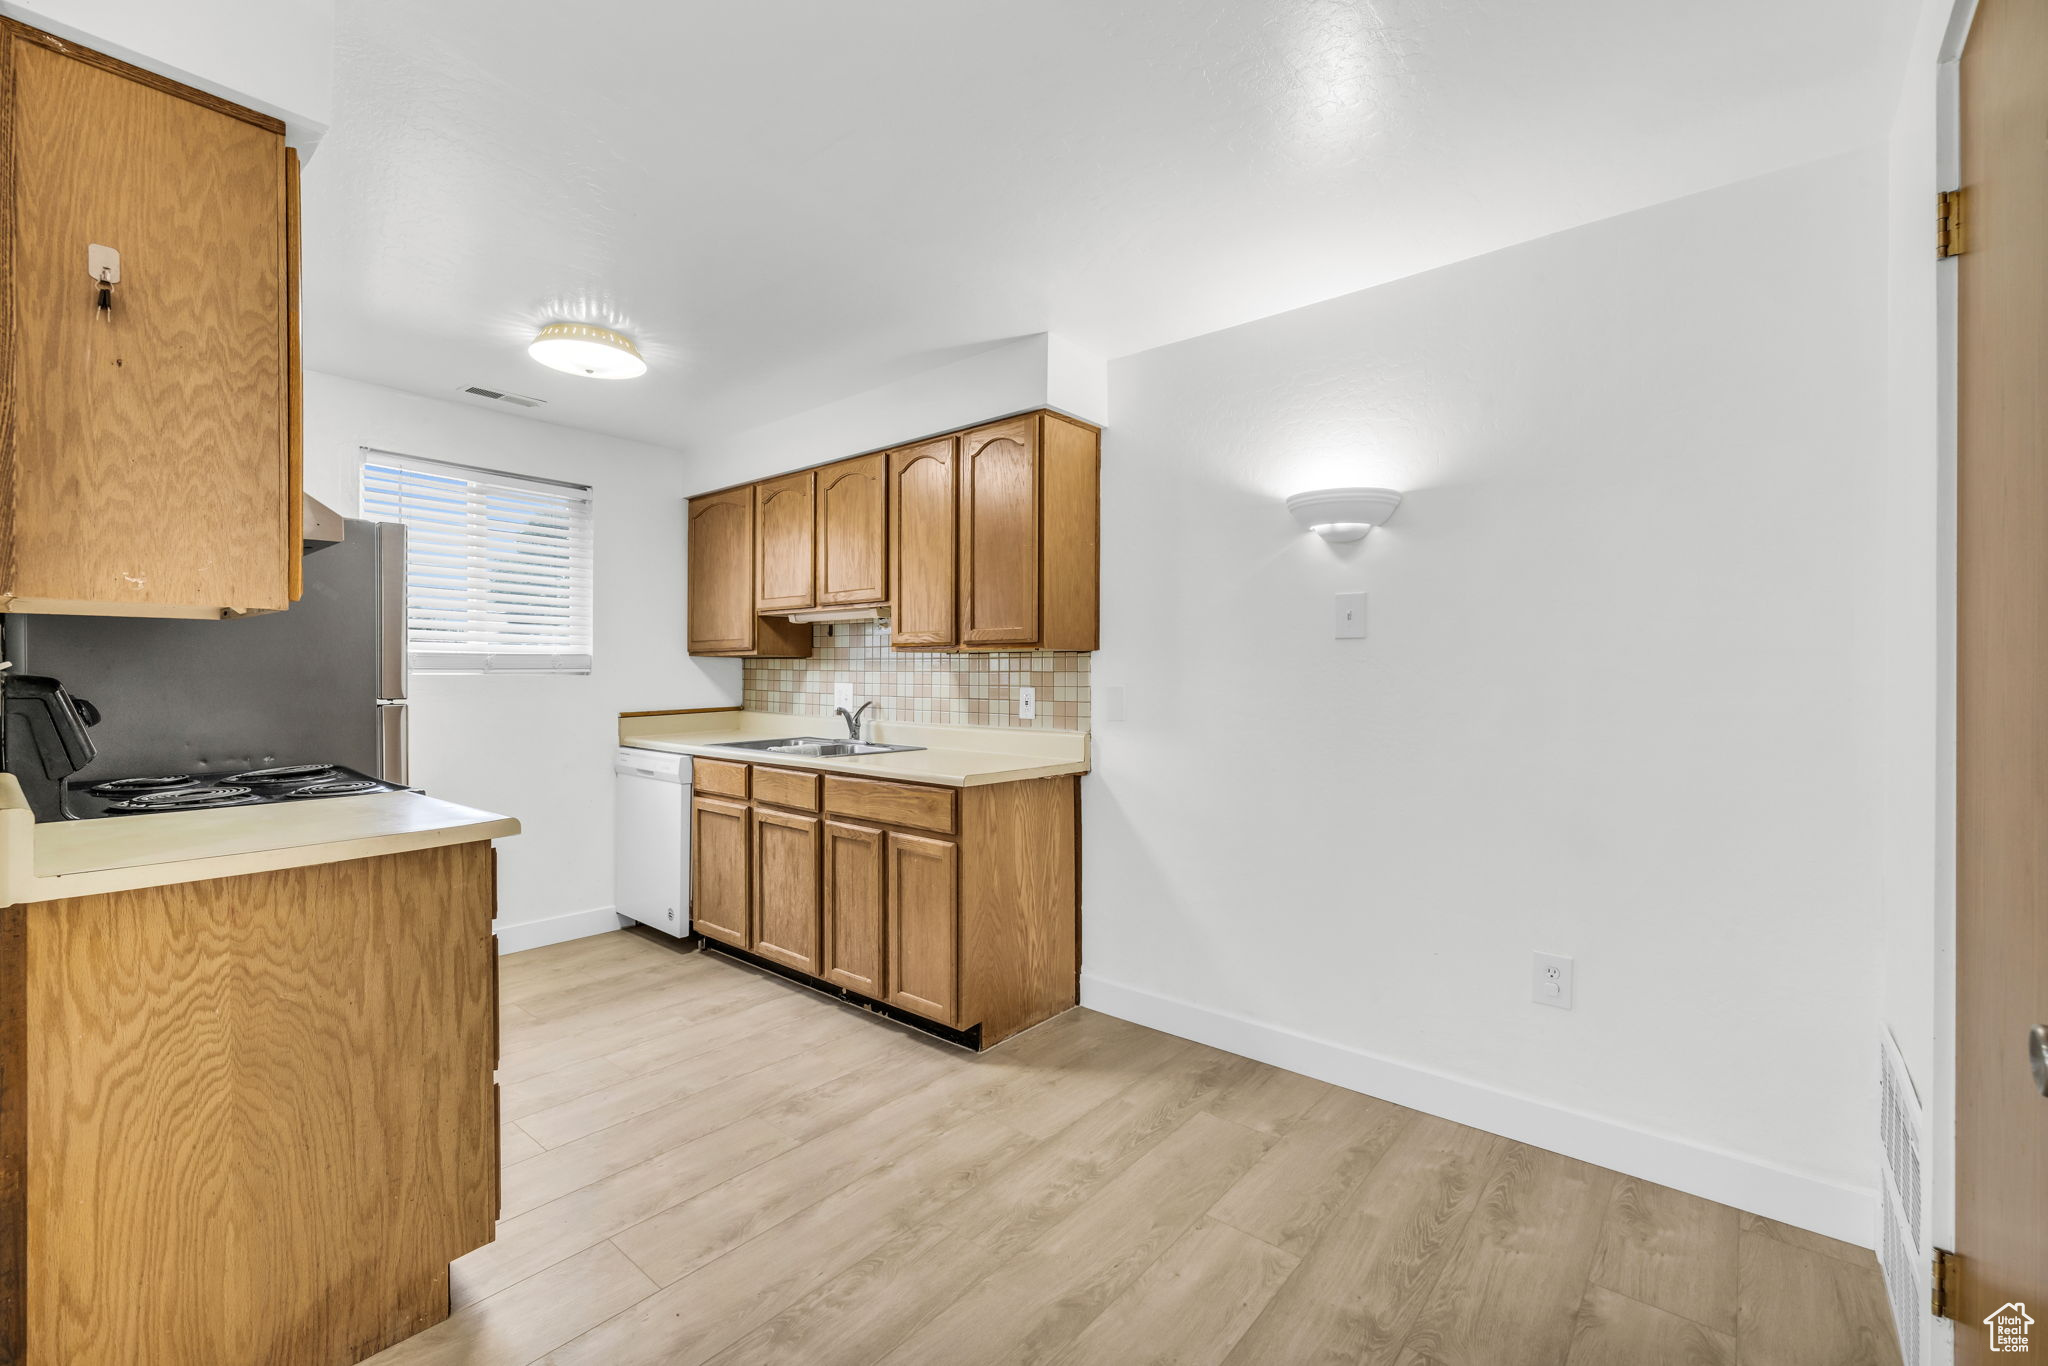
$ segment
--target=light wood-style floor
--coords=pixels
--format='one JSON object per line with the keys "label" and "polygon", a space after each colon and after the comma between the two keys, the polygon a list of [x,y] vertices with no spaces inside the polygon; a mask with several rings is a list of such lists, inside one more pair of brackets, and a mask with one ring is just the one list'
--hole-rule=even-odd
{"label": "light wood-style floor", "polygon": [[509,957],[503,962],[504,1216],[495,1242],[455,1264],[452,1319],[372,1359],[380,1366],[614,1366],[773,1363],[900,1366],[1381,1363],[1404,1366],[1896,1366],[1898,1358],[1874,1259],[1863,1250],[1100,1015],[1077,1010],[977,1058],[730,962],[618,932]]}

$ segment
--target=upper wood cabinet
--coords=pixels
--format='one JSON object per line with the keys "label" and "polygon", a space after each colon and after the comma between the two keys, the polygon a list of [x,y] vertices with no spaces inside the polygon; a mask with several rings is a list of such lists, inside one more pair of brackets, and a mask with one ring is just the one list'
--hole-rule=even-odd
{"label": "upper wood cabinet", "polygon": [[750,655],[801,657],[810,654],[810,628],[755,615],[756,490],[749,486],[690,499],[687,524],[688,620],[688,651],[694,654]]}
{"label": "upper wood cabinet", "polygon": [[887,456],[878,452],[826,466],[816,472],[816,606],[823,607],[878,603],[888,600],[887,507]]}
{"label": "upper wood cabinet", "polygon": [[1043,411],[976,429],[961,435],[958,484],[959,642],[963,648],[1089,651],[1098,648],[1099,500],[1099,434],[1095,428]]}
{"label": "upper wood cabinet", "polygon": [[[809,636],[794,637],[783,613],[890,603],[892,645],[904,650],[1093,650],[1098,648],[1098,532],[1099,432],[1094,427],[1048,411],[1040,411],[691,500],[692,653],[808,655]],[[701,507],[752,500],[745,559],[735,566],[732,533],[699,517]],[[744,571],[753,579],[744,610],[758,619],[750,629],[743,624],[735,576]]]}
{"label": "upper wood cabinet", "polygon": [[755,535],[754,490],[750,487],[692,498],[688,514],[688,647],[691,653],[724,653],[752,651],[754,643],[755,616],[752,572]]}
{"label": "upper wood cabinet", "polygon": [[[298,555],[295,160],[280,122],[13,22],[0,19],[0,236],[12,268],[0,275],[0,490],[0,606],[12,611],[191,617],[287,608],[294,592]],[[119,277],[103,310],[88,266],[95,245],[119,252]]]}
{"label": "upper wood cabinet", "polygon": [[959,583],[961,610],[961,645],[1032,647],[1039,640],[1039,479],[1038,420],[1030,415],[973,431],[962,436],[959,484]]}
{"label": "upper wood cabinet", "polygon": [[889,453],[890,535],[890,575],[894,588],[892,643],[899,648],[948,648],[958,645],[956,539],[956,438],[948,435]]}
{"label": "upper wood cabinet", "polygon": [[756,484],[756,611],[767,612],[808,608],[815,605],[815,475],[808,471]]}

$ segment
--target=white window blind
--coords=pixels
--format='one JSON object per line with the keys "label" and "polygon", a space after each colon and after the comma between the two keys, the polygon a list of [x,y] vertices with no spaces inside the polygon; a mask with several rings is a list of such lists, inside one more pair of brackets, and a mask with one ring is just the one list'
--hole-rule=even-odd
{"label": "white window blind", "polygon": [[404,523],[408,533],[407,600],[410,663],[416,670],[589,672],[592,662],[592,518],[590,488],[363,448],[362,503],[365,518]]}

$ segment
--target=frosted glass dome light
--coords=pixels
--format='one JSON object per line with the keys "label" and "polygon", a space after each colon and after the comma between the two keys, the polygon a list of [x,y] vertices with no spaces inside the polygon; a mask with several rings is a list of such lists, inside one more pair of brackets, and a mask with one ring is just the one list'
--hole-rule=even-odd
{"label": "frosted glass dome light", "polygon": [[588,324],[559,322],[543,326],[529,346],[529,355],[541,363],[564,373],[607,379],[633,378],[645,374],[647,366],[630,337],[613,330]]}

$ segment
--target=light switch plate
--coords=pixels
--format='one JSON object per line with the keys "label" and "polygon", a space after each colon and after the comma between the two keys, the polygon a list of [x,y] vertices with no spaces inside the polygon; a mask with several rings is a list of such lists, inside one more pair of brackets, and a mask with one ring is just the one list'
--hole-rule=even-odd
{"label": "light switch plate", "polygon": [[1366,637],[1366,595],[1364,591],[1336,593],[1334,611],[1335,637],[1339,639],[1361,639]]}
{"label": "light switch plate", "polygon": [[836,707],[842,707],[850,711],[853,709],[853,686],[849,681],[836,684],[834,692],[834,702]]}
{"label": "light switch plate", "polygon": [[1026,686],[1019,689],[1018,698],[1018,719],[1028,720],[1035,719],[1035,687]]}

